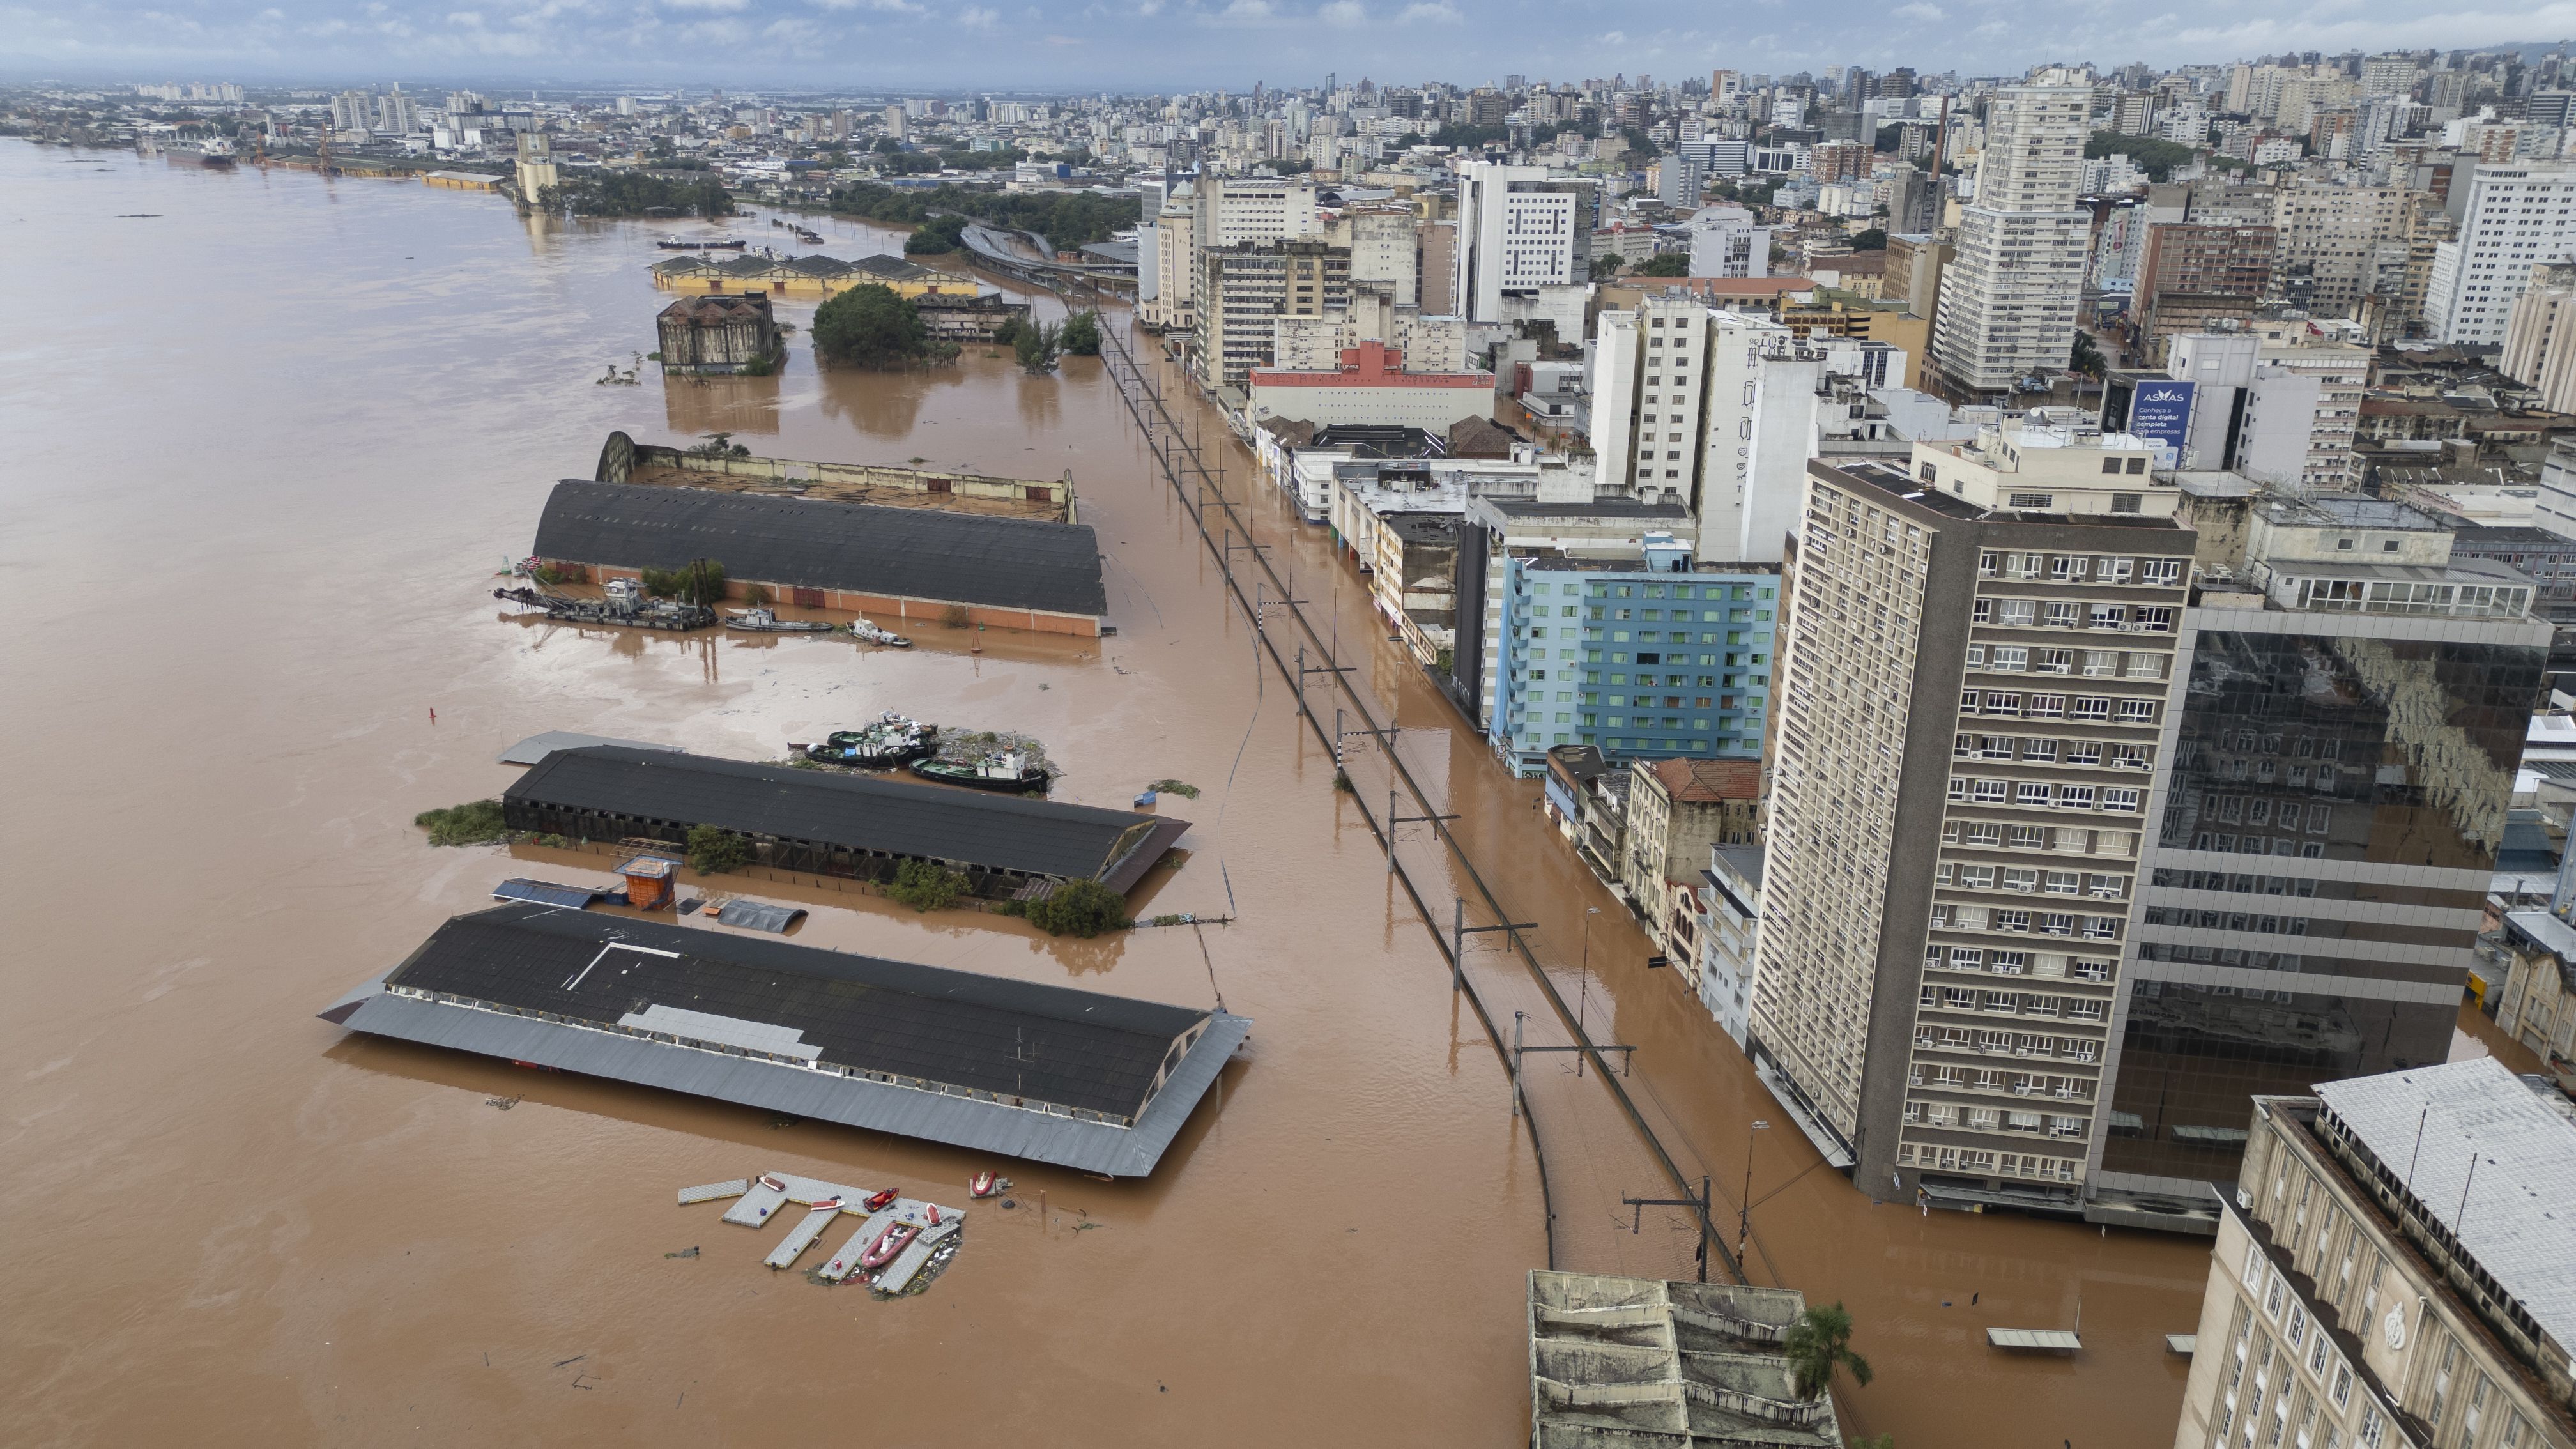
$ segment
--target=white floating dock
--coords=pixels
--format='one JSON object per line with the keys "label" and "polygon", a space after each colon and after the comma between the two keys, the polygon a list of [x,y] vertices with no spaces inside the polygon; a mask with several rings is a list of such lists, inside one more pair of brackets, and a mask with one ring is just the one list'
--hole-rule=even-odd
{"label": "white floating dock", "polygon": [[2071,1353],[2081,1349],[2079,1336],[2072,1331],[1990,1328],[1985,1331],[1991,1347],[2014,1350]]}
{"label": "white floating dock", "polygon": [[722,1222],[749,1227],[765,1226],[776,1210],[788,1200],[788,1194],[755,1181],[732,1208],[723,1215]]}
{"label": "white floating dock", "polygon": [[784,1269],[791,1266],[797,1258],[819,1238],[827,1227],[840,1216],[839,1208],[809,1209],[765,1260],[768,1267]]}
{"label": "white floating dock", "polygon": [[874,1237],[869,1228],[872,1218],[863,1221],[819,1271],[826,1280],[839,1282],[858,1270],[859,1258]]}
{"label": "white floating dock", "polygon": [[902,1251],[890,1266],[879,1273],[875,1286],[883,1293],[901,1293],[922,1269],[940,1243],[957,1233],[961,1225],[959,1221],[943,1216],[943,1223],[926,1230]]}
{"label": "white floating dock", "polygon": [[744,1196],[752,1185],[748,1179],[736,1179],[730,1181],[707,1184],[681,1189],[678,1194],[678,1205],[685,1206],[708,1201]]}

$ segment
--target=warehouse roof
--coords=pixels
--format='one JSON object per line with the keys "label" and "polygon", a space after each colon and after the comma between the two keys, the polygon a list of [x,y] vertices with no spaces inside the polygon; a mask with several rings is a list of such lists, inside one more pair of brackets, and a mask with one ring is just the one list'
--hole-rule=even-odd
{"label": "warehouse roof", "polygon": [[567,480],[556,485],[540,519],[533,552],[539,558],[631,568],[679,568],[701,557],[719,562],[734,579],[1092,617],[1106,613],[1105,590],[1096,535],[1089,526],[1030,519],[677,488]]}
{"label": "warehouse roof", "polygon": [[1250,1026],[1227,1014],[644,921],[533,905],[513,905],[453,918],[401,964],[334,1003],[323,1016],[350,1028],[1120,1175],[1147,1173]]}
{"label": "warehouse roof", "polygon": [[707,824],[742,833],[1061,879],[1094,878],[1123,894],[1190,828],[1187,820],[894,780],[623,746],[591,746],[549,752],[505,791],[505,802],[586,810],[692,825]]}

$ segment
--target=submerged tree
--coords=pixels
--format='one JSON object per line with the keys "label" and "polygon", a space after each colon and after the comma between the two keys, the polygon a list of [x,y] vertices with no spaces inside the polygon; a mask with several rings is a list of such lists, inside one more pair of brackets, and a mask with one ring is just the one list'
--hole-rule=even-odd
{"label": "submerged tree", "polygon": [[1045,373],[1053,370],[1062,347],[1063,329],[1055,325],[1032,322],[1021,326],[1014,335],[1012,344],[1020,366],[1032,373]]}
{"label": "submerged tree", "polygon": [[934,355],[936,349],[914,303],[881,284],[866,284],[844,290],[823,302],[817,309],[811,329],[818,356],[829,363],[872,368],[898,367]]}
{"label": "submerged tree", "polygon": [[1847,1369],[1857,1385],[1866,1387],[1874,1375],[1866,1360],[1848,1347],[1854,1324],[1850,1313],[1840,1301],[1825,1307],[1809,1306],[1788,1330],[1782,1351],[1790,1366],[1795,1390],[1802,1399],[1816,1399],[1827,1393],[1838,1370]]}
{"label": "submerged tree", "polygon": [[1071,315],[1061,328],[1060,341],[1063,354],[1071,356],[1098,356],[1102,348],[1102,339],[1097,312],[1085,311]]}

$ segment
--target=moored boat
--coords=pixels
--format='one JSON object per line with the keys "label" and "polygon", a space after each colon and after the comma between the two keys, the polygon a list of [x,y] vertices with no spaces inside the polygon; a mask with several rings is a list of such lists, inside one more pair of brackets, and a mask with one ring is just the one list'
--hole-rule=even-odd
{"label": "moored boat", "polygon": [[996,1189],[996,1174],[989,1170],[975,1174],[970,1181],[970,1193],[972,1197],[979,1199],[991,1196]]}
{"label": "moored boat", "polygon": [[806,758],[822,763],[885,769],[928,757],[936,747],[939,727],[908,719],[890,710],[877,721],[861,729],[832,732],[822,744],[803,747]]}
{"label": "moored boat", "polygon": [[852,621],[848,628],[849,633],[860,642],[903,648],[911,647],[912,641],[863,619]]}
{"label": "moored boat", "polygon": [[874,1213],[880,1211],[889,1206],[898,1198],[897,1189],[889,1188],[872,1194],[863,1200],[862,1206],[867,1212]]}
{"label": "moored boat", "polygon": [[760,633],[830,633],[836,626],[826,621],[799,621],[782,619],[769,607],[756,607],[745,611],[727,614],[724,622],[728,629]]}
{"label": "moored boat", "polygon": [[897,1223],[889,1225],[861,1255],[860,1264],[862,1268],[873,1270],[884,1266],[895,1258],[919,1234],[919,1229],[910,1224]]}
{"label": "moored boat", "polygon": [[788,1189],[785,1181],[773,1174],[764,1174],[758,1179],[761,1185],[774,1191],[784,1193]]}
{"label": "moored boat", "polygon": [[843,1206],[844,1199],[837,1195],[815,1201],[810,1206],[810,1210],[818,1212],[826,1211],[839,1212]]}
{"label": "moored boat", "polygon": [[916,760],[910,766],[913,773],[924,779],[972,788],[1019,793],[1043,793],[1049,788],[1050,777],[1044,768],[1028,764],[1024,755],[1014,751],[997,754],[978,761]]}

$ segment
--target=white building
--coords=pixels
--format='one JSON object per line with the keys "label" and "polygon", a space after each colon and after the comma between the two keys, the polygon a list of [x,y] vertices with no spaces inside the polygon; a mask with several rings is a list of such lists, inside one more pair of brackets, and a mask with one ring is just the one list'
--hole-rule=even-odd
{"label": "white building", "polygon": [[2567,259],[2576,248],[2576,166],[2477,165],[2469,181],[2457,239],[2437,244],[2424,303],[2424,318],[2435,337],[2447,344],[2475,347],[2502,345],[2514,302],[2526,288],[2534,265]]}
{"label": "white building", "polygon": [[1258,243],[1320,235],[1322,228],[1313,182],[1273,177],[1238,176],[1200,179],[1196,188],[1194,243],[1200,250],[1246,242]]}
{"label": "white building", "polygon": [[1752,212],[1739,206],[1712,206],[1697,210],[1686,224],[1691,240],[1690,276],[1727,277],[1756,278],[1768,276],[1772,228],[1756,225]]}
{"label": "white building", "polygon": [[1752,991],[1758,951],[1763,851],[1759,845],[1711,846],[1711,859],[1697,892],[1697,991],[1703,1003],[1740,1048],[1747,1042]]}
{"label": "white building", "polygon": [[1506,296],[1534,296],[1541,288],[1573,285],[1586,279],[1576,274],[1577,237],[1589,235],[1582,183],[1550,181],[1544,168],[1478,161],[1461,168],[1458,185],[1458,250],[1451,311],[1475,323],[1506,320]]}
{"label": "white building", "polygon": [[2070,357],[2091,229],[2090,213],[2076,207],[2092,90],[2052,71],[2044,83],[2003,87],[1988,108],[1985,143],[1979,155],[1973,204],[1963,212],[1955,258],[1944,271],[1931,342],[1932,357],[1942,371],[1966,389],[2001,392],[2023,376],[2064,369]]}

